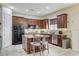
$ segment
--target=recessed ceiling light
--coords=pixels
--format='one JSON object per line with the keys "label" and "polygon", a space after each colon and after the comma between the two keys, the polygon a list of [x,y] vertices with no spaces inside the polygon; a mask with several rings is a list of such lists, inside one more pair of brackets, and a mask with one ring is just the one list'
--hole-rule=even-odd
{"label": "recessed ceiling light", "polygon": [[46,9],[49,10],[50,8],[50,6],[46,6]]}
{"label": "recessed ceiling light", "polygon": [[14,9],[15,8],[11,6],[10,9]]}
{"label": "recessed ceiling light", "polygon": [[30,11],[36,11],[34,9],[30,9]]}
{"label": "recessed ceiling light", "polygon": [[40,14],[42,12],[38,11],[37,13]]}
{"label": "recessed ceiling light", "polygon": [[26,13],[27,12],[30,10],[26,9]]}

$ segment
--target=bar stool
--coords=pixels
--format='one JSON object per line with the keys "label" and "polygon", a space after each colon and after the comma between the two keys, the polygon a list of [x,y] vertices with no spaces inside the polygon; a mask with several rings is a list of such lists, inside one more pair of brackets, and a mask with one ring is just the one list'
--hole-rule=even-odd
{"label": "bar stool", "polygon": [[[42,44],[44,47],[41,48],[43,49],[45,47],[45,50],[47,50],[49,55],[49,51],[48,41],[49,35],[43,35],[42,42]],[[42,49],[43,56],[44,55],[43,51],[44,52]]]}
{"label": "bar stool", "polygon": [[35,36],[35,38],[33,38],[33,42],[30,42],[30,43],[33,47],[33,55],[35,55],[36,51],[35,52],[35,47],[39,47],[40,53],[41,56],[42,46],[41,42],[40,44],[41,40],[40,34],[39,36]]}

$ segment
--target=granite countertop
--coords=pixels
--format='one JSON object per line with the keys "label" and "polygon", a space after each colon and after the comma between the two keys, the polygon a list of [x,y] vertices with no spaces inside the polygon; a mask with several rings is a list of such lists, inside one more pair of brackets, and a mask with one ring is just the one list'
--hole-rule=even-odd
{"label": "granite countertop", "polygon": [[21,36],[29,38],[33,38],[35,37],[31,34],[27,34],[29,35],[23,35]]}
{"label": "granite countertop", "polygon": [[[66,36],[68,35],[62,35],[64,34],[61,35],[63,39],[70,39],[70,38]],[[60,35],[59,33],[58,35]]]}
{"label": "granite countertop", "polygon": [[36,35],[30,34],[26,34],[28,35],[22,35],[23,37],[30,38],[41,37],[49,37],[49,35],[44,35],[40,34],[42,35],[38,34],[34,34]]}

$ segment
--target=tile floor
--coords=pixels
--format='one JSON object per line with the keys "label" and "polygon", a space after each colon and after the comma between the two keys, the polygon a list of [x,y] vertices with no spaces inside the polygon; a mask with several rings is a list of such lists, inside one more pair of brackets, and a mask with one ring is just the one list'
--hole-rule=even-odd
{"label": "tile floor", "polygon": [[[45,49],[43,57],[44,56],[79,56],[79,52],[72,51],[71,49],[66,49],[59,47],[49,44],[49,55]],[[33,56],[33,54],[28,54],[22,49],[22,45],[14,45],[10,46],[6,48],[2,49],[1,54],[0,52],[0,56]],[[40,53],[39,52],[34,55],[36,56],[40,56]]]}

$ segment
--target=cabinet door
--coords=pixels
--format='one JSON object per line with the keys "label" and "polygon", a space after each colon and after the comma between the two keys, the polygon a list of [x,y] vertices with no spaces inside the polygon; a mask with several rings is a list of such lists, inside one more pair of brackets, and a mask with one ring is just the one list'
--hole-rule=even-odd
{"label": "cabinet door", "polygon": [[62,36],[60,35],[58,35],[58,46],[62,47]]}
{"label": "cabinet door", "polygon": [[66,15],[62,15],[62,22],[63,28],[67,28],[67,15],[65,14]]}
{"label": "cabinet door", "polygon": [[57,26],[58,28],[62,28],[62,17],[61,16],[57,16]]}
{"label": "cabinet door", "polygon": [[47,25],[46,22],[46,20],[43,20],[42,23],[42,28],[44,28],[45,29]]}
{"label": "cabinet door", "polygon": [[58,15],[57,18],[57,27],[60,28],[67,28],[67,14],[60,14],[62,15]]}

